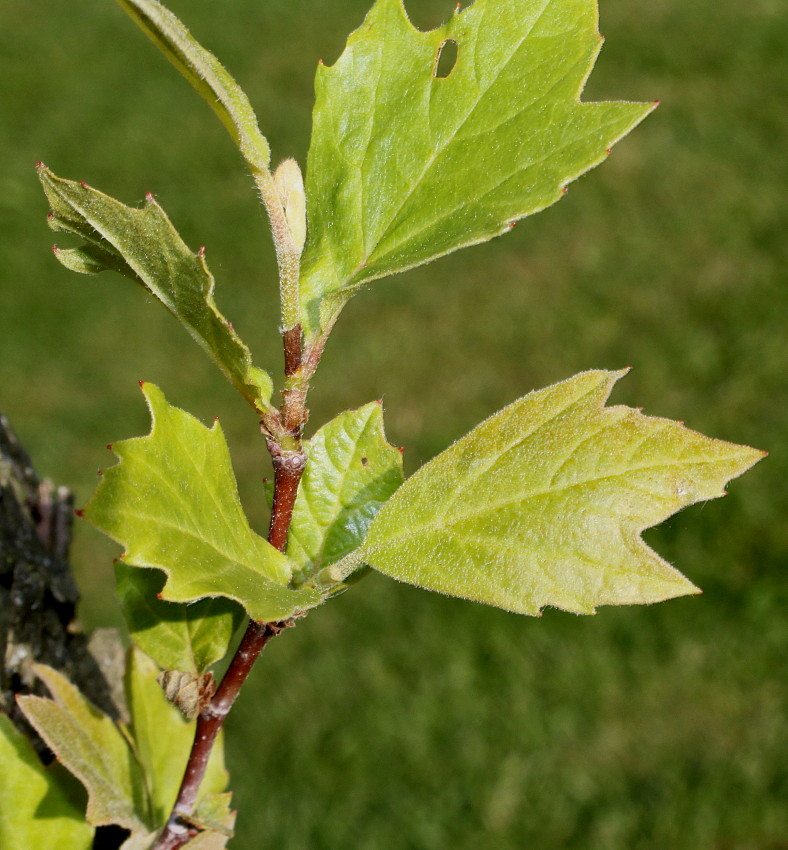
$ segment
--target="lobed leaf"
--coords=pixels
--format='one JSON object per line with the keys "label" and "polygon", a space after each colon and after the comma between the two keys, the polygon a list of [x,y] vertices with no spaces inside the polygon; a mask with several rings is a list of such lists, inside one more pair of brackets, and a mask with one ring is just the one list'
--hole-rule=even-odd
{"label": "lobed leaf", "polygon": [[266,170],[270,162],[270,149],[267,141],[260,131],[254,111],[245,93],[214,55],[201,46],[177,17],[156,0],[118,0],[119,4],[211,107],[229,132],[253,172]]}
{"label": "lobed leaf", "polygon": [[168,578],[161,592],[162,599],[174,602],[190,602],[207,597],[223,597],[239,602],[253,619],[266,622],[287,619],[320,603],[320,594],[307,588],[290,590],[291,567],[287,558],[251,529],[240,503],[227,446],[218,420],[210,430],[186,412],[168,404],[160,390],[148,382],[141,385],[153,418],[150,435],[115,443],[112,449],[122,462],[107,470],[83,513],[99,529],[124,546],[126,562],[137,567],[151,567],[165,571]]}
{"label": "lobed leaf", "polygon": [[308,462],[301,480],[293,514],[286,553],[298,570],[298,581],[303,580],[323,567],[330,565],[358,547],[363,540],[370,522],[403,480],[401,452],[386,441],[383,428],[382,407],[380,403],[370,403],[356,410],[343,412],[318,430],[311,440],[304,442]]}
{"label": "lobed leaf", "polygon": [[93,845],[94,828],[85,821],[83,812],[71,798],[68,792],[68,778],[62,768],[56,764],[48,768],[43,766],[27,740],[14,726],[6,715],[0,714],[0,826],[0,846],[5,850],[30,850],[34,848],[62,847],[71,850],[90,850]]}
{"label": "lobed leaf", "polygon": [[115,824],[135,832],[144,832],[151,827],[145,778],[133,751],[120,729],[112,720],[87,701],[76,687],[57,671],[44,665],[35,665],[34,669],[50,691],[52,699],[29,696],[18,697],[18,703],[25,715],[63,765],[81,781],[88,792],[87,822],[95,826]]}
{"label": "lobed leaf", "polygon": [[[345,51],[332,67],[319,66],[307,173],[308,241],[302,267],[302,324],[310,336],[328,327],[341,307],[359,285],[429,261],[462,247],[482,242],[507,231],[514,222],[559,200],[568,183],[602,161],[615,143],[654,109],[654,104],[620,102],[582,103],[579,98],[602,43],[597,29],[597,0],[478,0],[435,31],[419,32],[409,22],[401,0],[377,0],[362,26],[350,36]],[[457,46],[456,64],[446,78],[437,76],[440,53],[449,41]]]}
{"label": "lobed leaf", "polygon": [[598,605],[650,603],[699,591],[644,543],[639,534],[689,504],[724,495],[723,485],[761,459],[763,452],[706,437],[669,420],[649,417],[625,406],[605,407],[611,388],[624,372],[590,371],[528,395],[497,413],[424,466],[395,493],[373,521],[362,547],[333,568],[339,578],[363,562],[390,576],[426,588],[495,605],[519,613],[536,615],[547,605],[578,613],[593,613]]}
{"label": "lobed leaf", "polygon": [[[163,827],[175,802],[186,765],[194,736],[195,723],[185,721],[180,712],[168,702],[156,681],[159,668],[139,650],[132,649],[127,670],[126,689],[131,718],[131,728],[139,760],[147,780],[155,827]],[[223,792],[227,785],[228,775],[224,765],[223,742],[220,738],[213,747],[205,778],[200,789],[200,799]]]}
{"label": "lobed leaf", "polygon": [[250,351],[218,309],[214,300],[214,279],[207,266],[202,250],[195,254],[185,244],[162,209],[149,193],[142,208],[129,207],[83,183],[59,178],[43,165],[39,163],[38,174],[52,211],[48,220],[52,230],[73,234],[85,240],[86,245],[73,249],[55,249],[55,256],[67,268],[81,273],[94,274],[106,270],[113,270],[136,282],[161,303],[185,328],[250,404],[261,414],[271,411],[272,380],[268,374],[253,365]]}
{"label": "lobed leaf", "polygon": [[115,564],[117,596],[133,641],[165,670],[178,670],[199,675],[226,655],[233,636],[243,619],[243,610],[237,603],[222,597],[204,599],[187,605],[165,601],[158,598],[166,579],[161,571],[137,568],[119,561]]}

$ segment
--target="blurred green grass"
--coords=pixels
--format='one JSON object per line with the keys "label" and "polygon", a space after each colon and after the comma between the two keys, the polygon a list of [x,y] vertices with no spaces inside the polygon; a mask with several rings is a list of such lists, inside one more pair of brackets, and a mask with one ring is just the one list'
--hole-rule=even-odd
{"label": "blurred green grass", "polygon": [[[389,438],[405,447],[410,471],[493,411],[524,393],[588,368],[634,367],[614,396],[712,435],[769,449],[772,456],[734,484],[727,499],[683,512],[647,538],[706,593],[646,609],[604,609],[593,619],[550,611],[535,621],[371,578],[273,643],[242,697],[227,739],[239,817],[237,848],[400,850],[598,848],[602,850],[774,850],[788,847],[786,701],[786,426],[788,112],[787,10],[782,0],[601,1],[601,28],[608,40],[587,90],[587,98],[662,99],[662,105],[600,168],[572,186],[566,199],[500,239],[375,286],[351,302],[327,350],[311,403],[315,424],[341,409],[384,397]],[[40,158],[61,175],[86,181],[130,203],[153,191],[191,246],[206,244],[222,307],[265,365],[280,369],[273,253],[247,176],[215,118],[109,0],[50,0],[31,6],[0,0],[0,154],[0,401],[42,470],[87,498],[111,440],[143,433],[149,424],[136,379],[157,381],[173,401],[207,420],[219,413],[232,444],[243,497],[261,528],[260,478],[268,469],[254,420],[187,336],[124,280],[72,276],[51,259],[45,205],[31,167]],[[206,0],[173,0],[172,7],[227,64],[249,92],[276,157],[306,158],[315,62],[332,62],[367,8],[364,0],[238,0],[221,8]],[[112,546],[80,526],[75,551],[87,626],[118,623],[110,598]],[[422,28],[439,24],[453,3],[410,0],[411,15]]]}

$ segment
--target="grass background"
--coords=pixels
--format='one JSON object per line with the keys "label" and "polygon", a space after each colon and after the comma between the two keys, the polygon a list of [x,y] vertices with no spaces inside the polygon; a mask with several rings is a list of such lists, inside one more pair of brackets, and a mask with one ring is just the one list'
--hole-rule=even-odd
{"label": "grass background", "polygon": [[[772,456],[732,486],[728,499],[687,510],[647,535],[649,542],[705,590],[705,595],[644,609],[604,609],[593,619],[549,611],[537,621],[371,578],[273,643],[239,703],[227,740],[239,820],[234,848],[440,850],[447,848],[645,850],[775,850],[788,848],[786,701],[786,583],[786,335],[788,16],[783,0],[601,0],[601,28],[608,40],[585,96],[663,101],[659,110],[618,147],[606,165],[574,184],[565,200],[497,240],[372,287],[348,306],[322,364],[311,405],[315,424],[344,408],[384,397],[389,439],[405,446],[410,472],[488,414],[524,393],[589,368],[634,367],[613,397],[719,437],[768,449]],[[43,472],[89,496],[111,440],[145,433],[149,424],[136,379],[154,380],[178,404],[207,420],[220,413],[231,443],[243,497],[259,527],[264,527],[259,478],[268,472],[254,418],[170,317],[121,279],[76,277],[51,259],[45,205],[31,166],[40,158],[61,175],[84,180],[131,204],[153,190],[190,246],[206,244],[222,308],[265,364],[279,371],[274,256],[247,176],[218,122],[110,0],[42,0],[34,5],[0,0],[0,401]],[[365,12],[366,0],[232,0],[172,0],[172,7],[246,86],[277,158],[307,154],[314,64],[333,61]],[[115,548],[81,525],[74,545],[86,626],[116,625],[110,564]],[[420,27],[435,26],[451,12],[448,1],[410,0],[411,16]]]}

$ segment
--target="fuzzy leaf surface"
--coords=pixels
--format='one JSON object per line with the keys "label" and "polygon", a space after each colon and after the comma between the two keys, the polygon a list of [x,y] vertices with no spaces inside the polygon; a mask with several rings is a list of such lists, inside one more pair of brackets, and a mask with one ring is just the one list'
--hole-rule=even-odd
{"label": "fuzzy leaf surface", "polygon": [[119,4],[211,107],[229,132],[253,172],[266,170],[270,162],[270,149],[267,141],[260,131],[255,113],[245,93],[214,55],[201,46],[177,17],[156,0],[118,0]]}
{"label": "fuzzy leaf surface", "polygon": [[613,385],[623,373],[592,371],[530,394],[500,411],[425,465],[396,492],[373,521],[362,548],[332,569],[346,572],[361,562],[404,582],[535,616],[547,605],[578,613],[592,613],[598,605],[652,603],[698,590],[643,542],[641,533],[689,504],[723,495],[725,482],[743,473],[763,456],[763,452],[706,437],[670,420],[648,417],[626,406],[604,407]]}
{"label": "fuzzy leaf surface", "polygon": [[285,619],[320,603],[319,594],[308,589],[293,590],[287,587],[292,571],[287,558],[251,529],[240,502],[226,442],[218,421],[209,429],[187,413],[169,404],[160,390],[148,382],[142,386],[153,419],[150,435],[114,443],[113,450],[122,462],[107,470],[83,513],[90,522],[126,548],[124,558],[130,565],[162,569],[167,575],[161,598],[173,602],[190,602],[207,597],[221,596],[239,602],[253,619],[266,622]]}
{"label": "fuzzy leaf surface", "polygon": [[[186,721],[178,710],[168,702],[157,682],[158,667],[139,650],[133,649],[130,656],[126,683],[128,703],[131,715],[131,728],[138,756],[147,779],[155,827],[160,827],[165,824],[176,798],[194,737],[195,723]],[[228,775],[224,765],[223,742],[221,737],[214,746],[199,796],[220,794],[227,787]]]}
{"label": "fuzzy leaf surface", "polygon": [[115,824],[135,832],[145,832],[151,827],[145,778],[133,751],[120,729],[112,719],[98,710],[60,673],[44,665],[36,665],[35,670],[52,695],[52,699],[29,696],[18,697],[18,702],[25,715],[63,765],[81,781],[88,792],[87,821],[94,826]]}
{"label": "fuzzy leaf surface", "polygon": [[353,411],[343,412],[318,430],[312,439],[304,444],[308,462],[300,483],[289,535],[287,555],[298,568],[300,580],[340,559],[360,545],[373,518],[403,480],[402,456],[399,450],[389,444],[385,439],[381,404],[373,402]]}
{"label": "fuzzy leaf surface", "polygon": [[[401,0],[377,0],[362,26],[350,36],[345,51],[332,67],[319,66],[307,173],[308,239],[301,280],[303,324],[311,335],[327,325],[355,288],[363,283],[422,264],[461,247],[483,242],[507,231],[513,222],[559,201],[566,184],[603,160],[612,145],[645,117],[655,104],[620,102],[582,103],[579,97],[600,49],[596,0],[478,0],[435,31],[419,32],[409,22]],[[435,76],[441,47],[449,40],[457,45],[457,61],[447,78]]]}
{"label": "fuzzy leaf surface", "polygon": [[164,669],[202,674],[206,669],[226,655],[233,636],[244,618],[243,609],[236,603],[222,597],[204,599],[187,605],[158,599],[166,578],[161,571],[141,569],[118,561],[115,566],[117,596],[134,642]]}
{"label": "fuzzy leaf surface", "polygon": [[68,795],[61,780],[62,768],[56,764],[49,768],[43,766],[27,740],[14,726],[6,715],[0,714],[0,827],[0,846],[5,850],[30,850],[34,848],[61,847],[71,850],[90,850],[93,844],[94,828],[85,822],[83,812]]}
{"label": "fuzzy leaf surface", "polygon": [[106,270],[113,270],[138,283],[176,318],[250,404],[260,413],[271,411],[272,380],[267,373],[252,365],[251,353],[216,306],[214,298],[214,279],[202,254],[192,252],[183,241],[162,209],[150,194],[141,208],[130,207],[82,183],[59,178],[41,164],[38,174],[52,211],[48,221],[53,230],[72,234],[86,240],[80,248],[55,249],[55,256],[67,268],[82,273],[94,274]]}

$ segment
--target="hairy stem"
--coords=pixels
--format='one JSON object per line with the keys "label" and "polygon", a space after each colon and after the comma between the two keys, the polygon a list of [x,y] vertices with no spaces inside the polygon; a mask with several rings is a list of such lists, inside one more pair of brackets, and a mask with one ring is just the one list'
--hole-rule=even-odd
{"label": "hairy stem", "polygon": [[262,171],[254,170],[253,174],[257,188],[268,215],[275,247],[279,272],[282,325],[284,332],[295,328],[299,321],[299,299],[300,249],[295,243],[286,218],[285,210],[272,176],[268,170]]}

